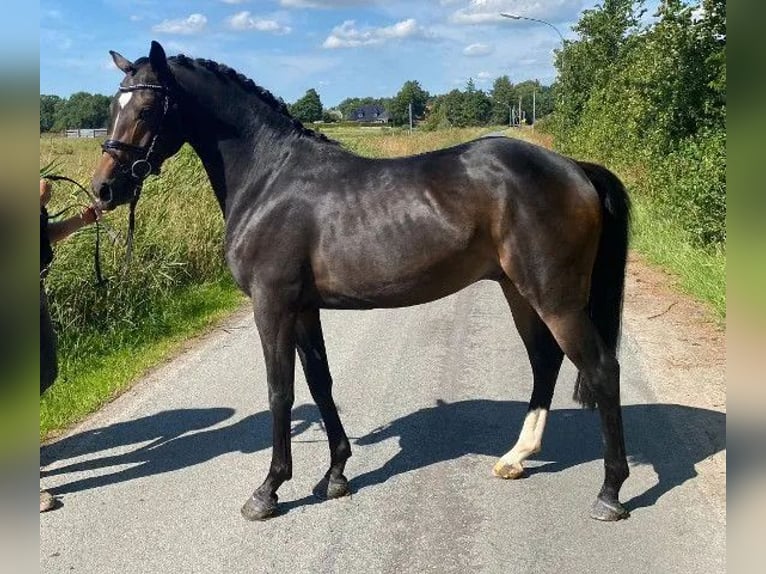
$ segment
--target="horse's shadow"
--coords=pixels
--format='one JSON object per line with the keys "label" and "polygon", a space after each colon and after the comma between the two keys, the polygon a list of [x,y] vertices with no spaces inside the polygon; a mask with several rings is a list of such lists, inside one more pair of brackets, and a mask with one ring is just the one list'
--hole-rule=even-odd
{"label": "horse's shadow", "polygon": [[[352,490],[357,491],[385,482],[393,476],[466,455],[476,454],[499,457],[511,447],[526,412],[527,404],[511,401],[468,400],[454,403],[438,402],[436,406],[419,410],[371,432],[356,441],[356,445],[367,445],[393,438],[398,439],[401,450],[381,467],[351,479]],[[696,476],[695,464],[725,448],[726,415],[720,412],[673,404],[624,405],[623,411],[628,457],[633,464],[650,464],[656,472],[658,483],[625,504],[631,510],[652,505],[664,494]],[[527,468],[529,475],[559,471],[595,460],[602,460],[603,454],[598,413],[580,408],[552,410],[546,429],[541,453],[534,458],[547,462]]]}
{"label": "horse's shadow", "polygon": [[[266,410],[227,425],[219,425],[234,414],[234,410],[218,408],[167,411],[75,435],[42,448],[40,461],[64,460],[117,447],[145,443],[129,452],[83,460],[45,470],[42,475],[62,475],[72,472],[131,465],[110,474],[86,477],[51,489],[54,494],[65,494],[194,466],[230,452],[254,453],[271,447],[271,417]],[[356,449],[390,439],[398,439],[400,451],[379,468],[351,478],[351,489],[356,492],[381,484],[395,476],[467,455],[501,456],[511,445],[526,411],[526,403],[477,399],[450,403],[438,401],[436,405],[408,414],[353,440]],[[720,412],[672,404],[650,404],[623,406],[628,456],[633,463],[651,465],[659,478],[655,485],[626,503],[630,510],[652,505],[664,494],[696,476],[695,464],[725,448],[726,415]],[[574,408],[553,410],[549,419],[539,459],[543,462],[529,468],[529,474],[557,472],[583,463],[603,459],[598,416],[595,412]],[[293,438],[321,420],[314,405],[303,404],[293,410]],[[316,502],[311,496],[282,504],[284,511]],[[352,460],[346,470],[354,468]]]}
{"label": "horse's shadow", "polygon": [[[90,476],[49,489],[54,495],[58,495],[96,488],[144,477],[161,474],[194,466],[231,452],[253,453],[271,447],[271,417],[268,411],[263,411],[228,425],[202,430],[222,422],[234,415],[234,410],[225,408],[181,409],[161,412],[148,416],[73,435],[55,443],[42,447],[40,458],[43,465],[109,449],[148,442],[128,452],[87,459],[42,470],[40,476],[51,476],[128,465],[132,466],[109,474]],[[293,410],[292,436],[298,435],[320,420],[319,411],[312,405],[301,405]]]}

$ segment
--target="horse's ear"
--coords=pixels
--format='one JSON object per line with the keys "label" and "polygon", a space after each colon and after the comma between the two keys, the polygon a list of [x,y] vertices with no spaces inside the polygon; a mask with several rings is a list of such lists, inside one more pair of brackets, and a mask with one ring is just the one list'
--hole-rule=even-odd
{"label": "horse's ear", "polygon": [[133,63],[128,60],[120,54],[114,51],[108,51],[112,57],[114,62],[118,69],[122,71],[127,74],[133,73],[135,70]]}
{"label": "horse's ear", "polygon": [[157,41],[152,41],[149,56],[150,64],[160,79],[166,79],[170,76],[170,72],[165,52],[162,46]]}

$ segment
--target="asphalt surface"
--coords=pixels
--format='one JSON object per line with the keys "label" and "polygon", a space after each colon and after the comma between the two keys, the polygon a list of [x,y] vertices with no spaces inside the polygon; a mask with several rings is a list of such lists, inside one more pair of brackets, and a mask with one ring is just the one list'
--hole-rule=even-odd
{"label": "asphalt surface", "polygon": [[270,460],[270,429],[264,367],[257,335],[249,313],[241,313],[67,435],[42,450],[42,485],[58,494],[64,506],[40,516],[40,564],[42,572],[144,573],[149,572],[308,572],[369,573],[436,572],[677,573],[726,571],[725,506],[706,491],[693,466],[716,453],[713,444],[687,439],[688,433],[725,426],[725,415],[715,411],[665,403],[655,394],[629,330],[624,334],[622,355],[624,416],[631,473],[621,497],[633,516],[619,523],[598,523],[587,516],[603,477],[598,415],[579,408],[571,399],[575,370],[565,361],[540,455],[528,464],[528,477],[510,482],[491,477],[492,464],[515,442],[531,390],[531,370],[498,285],[482,282],[436,303],[407,309],[322,313],[338,406],[354,451],[346,470],[354,495],[340,500],[320,502],[310,492],[330,464],[324,431],[300,371],[297,375],[293,428],[294,478],[279,489],[281,514],[265,523],[246,522],[238,509],[265,476]]}

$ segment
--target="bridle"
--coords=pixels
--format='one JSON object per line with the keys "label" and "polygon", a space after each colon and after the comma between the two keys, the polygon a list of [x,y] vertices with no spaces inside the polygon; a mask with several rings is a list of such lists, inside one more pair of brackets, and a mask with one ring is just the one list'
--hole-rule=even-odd
{"label": "bridle", "polygon": [[[128,86],[120,86],[119,91],[125,93],[143,90],[151,90],[163,94],[163,110],[155,132],[148,146],[138,146],[113,139],[105,140],[101,146],[103,152],[111,156],[122,173],[131,178],[135,184],[131,201],[131,206],[138,200],[144,180],[152,173],[159,173],[159,169],[156,170],[150,161],[153,152],[170,105],[170,94],[168,88],[159,84],[135,84]],[[122,161],[116,151],[122,151],[143,156],[129,165]]]}
{"label": "bridle", "polygon": [[[159,174],[159,167],[155,168],[150,161],[153,152],[170,105],[170,90],[165,86],[158,84],[147,84],[142,83],[128,86],[119,86],[119,91],[124,93],[142,90],[151,90],[163,94],[163,110],[155,132],[148,146],[138,146],[113,139],[105,140],[101,146],[103,152],[108,154],[115,162],[122,173],[134,181],[133,193],[129,205],[129,213],[128,232],[126,250],[126,269],[132,257],[133,240],[135,225],[135,210],[145,180],[150,174],[155,173]],[[144,155],[129,165],[122,161],[116,151],[123,151],[133,154]],[[98,282],[103,284],[98,261],[98,234],[96,252]]]}

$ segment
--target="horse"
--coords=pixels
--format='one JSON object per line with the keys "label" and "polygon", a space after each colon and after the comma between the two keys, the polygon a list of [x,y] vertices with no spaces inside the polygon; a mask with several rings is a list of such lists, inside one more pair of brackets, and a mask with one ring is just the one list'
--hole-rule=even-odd
{"label": "horse", "polygon": [[529,357],[533,374],[533,391],[517,442],[493,465],[492,474],[505,479],[522,476],[524,459],[539,451],[555,386],[564,354],[578,367],[573,398],[587,408],[598,409],[604,445],[604,480],[589,513],[596,520],[617,521],[630,515],[619,500],[619,491],[628,474],[620,398],[619,342],[630,219],[630,200],[619,178],[601,165],[577,161],[533,144],[505,137],[488,137],[429,153],[390,159],[361,158],[293,118],[282,100],[222,63],[179,55],[168,58],[160,43],[152,42],[149,55],[133,62],[110,50],[115,66],[125,74],[112,104],[109,133],[90,185],[104,211],[138,201],[142,183],[187,142],[201,159],[225,220],[225,260],[239,288],[250,297],[265,362],[272,429],[272,456],[267,476],[241,509],[246,520],[264,520],[278,513],[278,488],[292,476],[290,433],[296,351],[326,429],[331,465],[314,492],[327,499],[350,494],[344,470],[352,450],[332,396],[332,381],[320,318],[320,309],[394,308],[425,303],[451,294],[481,279],[499,283]]}

